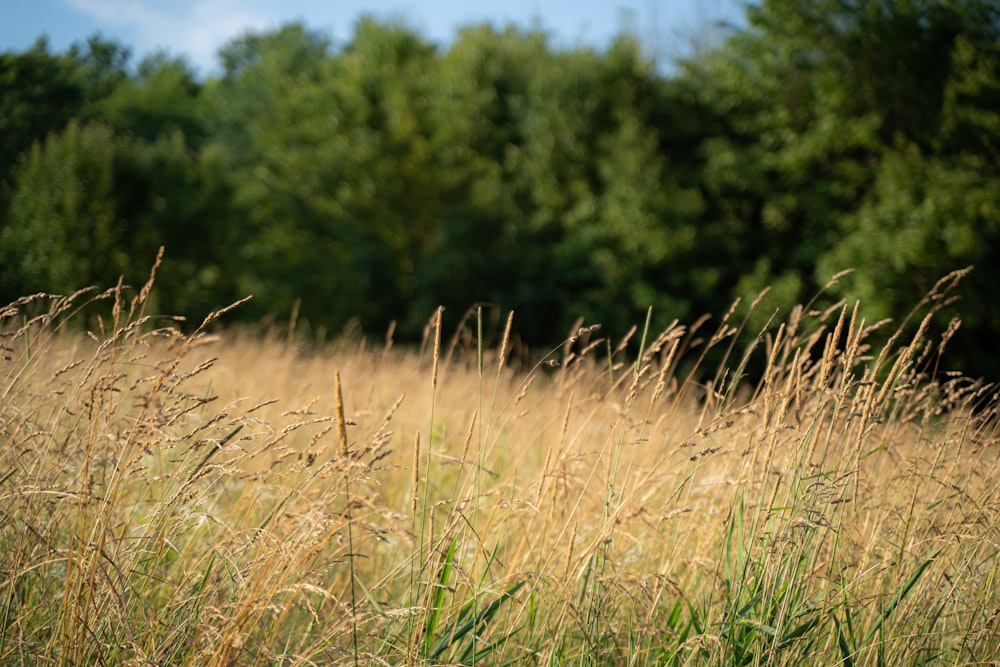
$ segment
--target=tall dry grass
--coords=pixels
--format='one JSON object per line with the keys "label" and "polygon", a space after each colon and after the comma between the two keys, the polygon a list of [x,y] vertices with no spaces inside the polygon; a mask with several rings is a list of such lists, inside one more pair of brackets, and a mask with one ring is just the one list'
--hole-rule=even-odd
{"label": "tall dry grass", "polygon": [[[510,320],[496,347],[483,350],[482,317],[467,320],[469,346],[453,348],[435,315],[423,351],[337,343],[316,352],[280,336],[209,332],[214,316],[189,336],[144,311],[151,282],[131,300],[121,286],[102,294],[27,297],[1,311],[4,355],[0,379],[0,663],[15,665],[395,665],[468,664],[607,665],[994,664],[1000,657],[997,395],[990,386],[941,373],[934,365],[944,341],[925,339],[926,319],[946,303],[957,273],[945,279],[915,312],[912,324],[883,347],[868,347],[873,328],[851,303],[816,312],[801,307],[757,337],[730,320],[632,332],[630,346],[584,327],[539,365],[517,369],[510,361]],[[94,308],[94,302],[111,304],[88,337],[67,326]],[[762,380],[751,383],[743,373],[752,358],[767,362]],[[725,352],[719,368],[705,367],[712,350]]]}

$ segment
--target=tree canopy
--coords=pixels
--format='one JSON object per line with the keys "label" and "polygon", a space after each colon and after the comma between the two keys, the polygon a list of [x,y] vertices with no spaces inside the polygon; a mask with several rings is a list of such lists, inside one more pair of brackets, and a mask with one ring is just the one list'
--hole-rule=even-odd
{"label": "tree canopy", "polygon": [[354,321],[375,335],[397,320],[399,336],[415,338],[438,304],[456,320],[474,302],[515,310],[521,338],[538,346],[560,341],[579,315],[620,335],[651,307],[662,322],[724,312],[733,300],[773,287],[754,326],[776,309],[811,299],[840,269],[856,269],[825,298],[861,299],[867,318],[902,317],[944,273],[973,264],[978,268],[960,289],[961,338],[948,359],[968,373],[1000,378],[1000,356],[994,350],[1000,315],[991,294],[1000,270],[1000,12],[989,0],[766,0],[747,7],[747,24],[667,72],[648,58],[639,40],[624,33],[607,49],[559,48],[539,29],[467,27],[445,49],[403,24],[361,18],[343,44],[298,23],[243,36],[220,50],[221,74],[200,81],[185,61],[161,53],[132,66],[128,48],[96,37],[59,55],[42,40],[24,53],[0,53],[0,299],[125,280],[140,284],[160,244],[168,251],[157,289],[162,309],[196,318],[247,293],[256,297],[240,314],[249,320],[298,312],[315,326],[335,331]]}

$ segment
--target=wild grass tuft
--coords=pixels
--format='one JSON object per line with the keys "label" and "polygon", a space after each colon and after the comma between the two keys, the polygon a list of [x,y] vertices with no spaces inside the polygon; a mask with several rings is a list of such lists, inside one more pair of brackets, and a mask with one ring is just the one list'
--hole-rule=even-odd
{"label": "wild grass tuft", "polygon": [[481,309],[471,311],[445,350],[439,309],[428,326],[426,350],[406,350],[390,341],[379,351],[339,344],[310,352],[285,334],[210,333],[225,308],[189,335],[145,311],[154,276],[135,296],[124,286],[67,296],[30,295],[0,310],[0,664],[9,665],[855,665],[992,664],[1000,660],[1000,508],[996,388],[944,371],[938,361],[958,322],[939,340],[927,339],[928,323],[949,299],[960,272],[943,279],[885,345],[873,345],[872,332],[892,324],[865,322],[856,303],[797,307],[759,332],[733,321],[735,307],[711,328],[708,320],[651,331],[650,319],[620,340],[582,322],[538,365],[521,367],[512,351],[516,319],[509,314],[496,348],[486,343]]}

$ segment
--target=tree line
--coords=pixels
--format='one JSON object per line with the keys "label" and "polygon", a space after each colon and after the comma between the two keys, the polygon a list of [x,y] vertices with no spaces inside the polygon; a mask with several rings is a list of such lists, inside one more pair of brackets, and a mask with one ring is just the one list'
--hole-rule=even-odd
{"label": "tree line", "polygon": [[766,0],[747,7],[747,23],[664,73],[633,36],[622,34],[607,49],[557,48],[543,30],[485,26],[462,29],[445,49],[403,24],[363,18],[343,43],[299,23],[240,37],[220,50],[221,73],[200,79],[184,59],[160,53],[133,65],[127,47],[96,37],[56,54],[42,38],[30,50],[0,56],[0,302],[38,291],[70,292],[86,284],[142,283],[159,245],[168,251],[156,290],[161,309],[197,320],[212,309],[253,293],[237,316],[252,320],[298,313],[314,327],[338,332],[350,321],[377,335],[395,321],[399,337],[416,338],[438,304],[455,320],[474,302],[515,310],[519,336],[537,346],[560,341],[579,315],[620,335],[652,306],[658,323],[723,313],[737,296],[748,302],[767,285],[772,288],[751,324],[756,327],[775,309],[810,300],[842,268],[856,271],[825,293],[824,300],[861,299],[867,320],[903,316],[947,271],[976,265],[959,290],[962,327],[948,361],[969,373],[1000,378],[1000,315],[994,295],[1000,276],[1000,8],[991,0]]}

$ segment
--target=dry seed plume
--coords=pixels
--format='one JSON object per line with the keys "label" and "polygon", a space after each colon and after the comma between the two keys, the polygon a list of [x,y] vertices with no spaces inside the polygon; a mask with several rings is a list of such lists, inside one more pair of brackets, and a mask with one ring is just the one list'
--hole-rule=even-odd
{"label": "dry seed plume", "polygon": [[338,434],[341,451],[342,456],[346,459],[349,455],[345,413],[340,373],[339,370],[335,372],[335,391]]}

